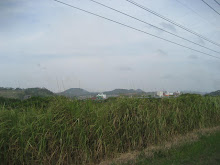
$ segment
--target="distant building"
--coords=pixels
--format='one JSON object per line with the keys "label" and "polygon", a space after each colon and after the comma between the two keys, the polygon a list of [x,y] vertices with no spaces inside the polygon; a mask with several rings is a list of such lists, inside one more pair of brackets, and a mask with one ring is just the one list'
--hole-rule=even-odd
{"label": "distant building", "polygon": [[169,96],[174,96],[174,93],[169,93]]}
{"label": "distant building", "polygon": [[107,98],[106,94],[100,93],[102,94],[99,94],[95,97],[98,99],[106,99]]}
{"label": "distant building", "polygon": [[176,91],[175,93],[174,91],[174,96],[178,96],[182,94],[181,93],[180,91]]}
{"label": "distant building", "polygon": [[162,97],[163,97],[163,92],[162,91],[158,91],[156,94],[157,96]]}
{"label": "distant building", "polygon": [[171,94],[167,91],[164,91],[163,95],[165,96],[169,96]]}
{"label": "distant building", "polygon": [[180,91],[172,92],[174,93],[166,91],[162,92],[163,91],[157,91],[156,94],[157,97],[161,97],[165,96],[166,97],[173,96],[177,96],[181,95],[181,92]]}

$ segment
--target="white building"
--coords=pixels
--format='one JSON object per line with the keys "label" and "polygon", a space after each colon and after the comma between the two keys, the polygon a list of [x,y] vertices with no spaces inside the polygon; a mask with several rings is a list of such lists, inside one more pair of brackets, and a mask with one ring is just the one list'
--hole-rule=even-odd
{"label": "white building", "polygon": [[179,91],[177,91],[173,93],[175,94],[173,95],[177,96],[181,95],[181,92]]}
{"label": "white building", "polygon": [[107,98],[106,94],[100,93],[102,94],[98,94],[96,97],[99,99],[106,99]]}
{"label": "white building", "polygon": [[173,93],[169,93],[169,96],[173,96],[175,94]]}
{"label": "white building", "polygon": [[157,96],[162,97],[163,97],[163,92],[161,91],[157,91]]}

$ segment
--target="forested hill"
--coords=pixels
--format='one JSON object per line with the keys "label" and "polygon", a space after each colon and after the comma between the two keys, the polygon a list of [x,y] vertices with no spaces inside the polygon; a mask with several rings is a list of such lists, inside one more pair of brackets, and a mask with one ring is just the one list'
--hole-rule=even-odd
{"label": "forested hill", "polygon": [[[90,92],[80,88],[71,88],[69,89],[64,91],[60,93],[58,93],[58,95],[62,95],[67,97],[71,97],[86,96],[94,96],[98,94],[98,92]],[[145,94],[145,92],[140,89],[135,90],[133,89],[115,89],[111,91],[104,91],[103,93],[107,95],[123,95],[132,94],[130,95],[135,94]]]}
{"label": "forested hill", "polygon": [[218,90],[213,92],[212,92],[206,95],[215,96],[220,96],[220,90]]}
{"label": "forested hill", "polygon": [[123,94],[121,95],[126,94],[144,94],[145,92],[140,89],[135,90],[133,89],[115,89],[115,90],[104,92],[104,94],[111,95],[118,95]]}
{"label": "forested hill", "polygon": [[64,91],[60,93],[57,94],[60,95],[68,97],[75,97],[84,96],[95,95],[99,93],[95,93],[89,92],[83,89],[79,88],[71,88],[69,89]]}
{"label": "forested hill", "polygon": [[26,96],[28,95],[33,96],[35,96],[44,97],[56,95],[54,93],[49,90],[45,88],[29,88],[25,89],[17,88],[6,88],[0,87],[0,97],[11,98],[18,99],[22,99]]}

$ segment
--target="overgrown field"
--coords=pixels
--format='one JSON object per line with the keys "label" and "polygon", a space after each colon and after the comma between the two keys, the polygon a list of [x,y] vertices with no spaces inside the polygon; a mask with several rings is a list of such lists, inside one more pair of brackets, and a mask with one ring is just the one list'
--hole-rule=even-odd
{"label": "overgrown field", "polygon": [[84,101],[71,100],[62,97],[44,98],[34,98],[25,101],[7,100],[0,99],[0,162],[3,164],[76,164],[97,163],[102,159],[114,157],[118,153],[122,153],[134,150],[140,150],[152,144],[158,144],[166,140],[172,139],[175,135],[184,134],[196,129],[220,125],[220,97],[205,97],[194,95],[187,95],[176,98],[158,99],[122,98],[112,99],[104,102]]}
{"label": "overgrown field", "polygon": [[172,146],[171,148],[167,148],[154,151],[153,151],[151,156],[147,155],[146,156],[144,152],[141,152],[136,158],[136,160],[130,161],[126,163],[114,163],[114,165],[147,165],[201,165],[219,165],[220,163],[220,132],[218,129],[217,132],[214,132],[210,134],[206,134],[198,136],[198,135],[194,134],[198,137],[197,141],[192,142],[188,141],[185,142],[185,144],[181,144],[181,142],[179,146]]}

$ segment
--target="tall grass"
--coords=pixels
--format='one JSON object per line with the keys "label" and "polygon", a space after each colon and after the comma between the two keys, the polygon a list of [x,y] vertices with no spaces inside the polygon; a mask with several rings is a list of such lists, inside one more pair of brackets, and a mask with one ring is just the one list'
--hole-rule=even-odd
{"label": "tall grass", "polygon": [[64,98],[52,98],[47,104],[43,106],[27,104],[13,108],[2,106],[0,108],[0,161],[4,164],[75,164],[98,163],[101,159],[112,157],[116,154],[144,148],[152,144],[157,144],[170,139],[176,135],[180,134],[184,134],[195,129],[215,126],[220,124],[220,97],[212,97],[190,96],[191,95],[177,98],[163,99],[156,99],[120,98],[102,103],[90,101],[83,101],[71,100]]}

